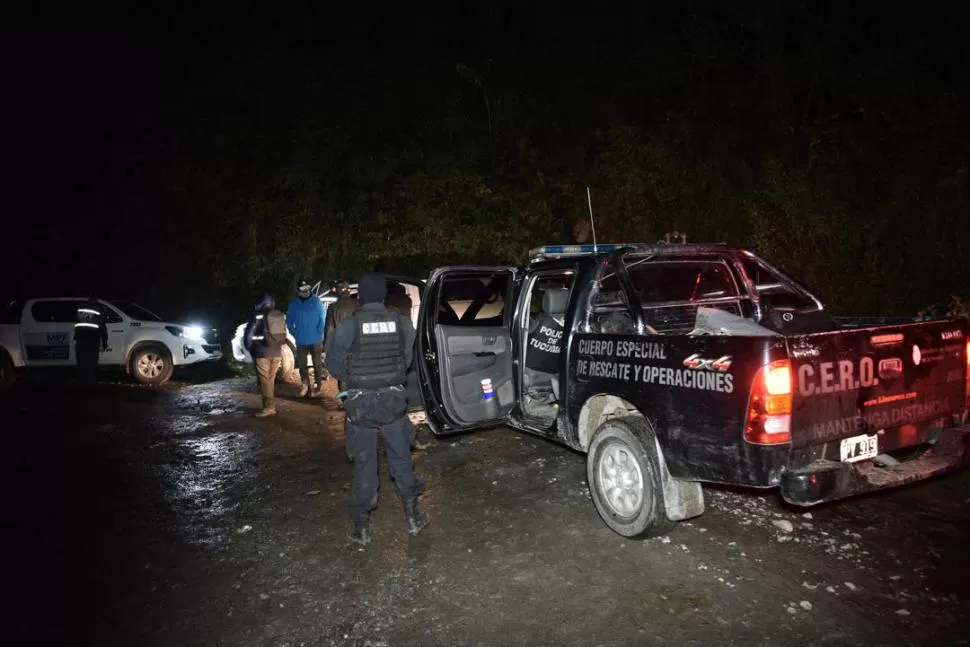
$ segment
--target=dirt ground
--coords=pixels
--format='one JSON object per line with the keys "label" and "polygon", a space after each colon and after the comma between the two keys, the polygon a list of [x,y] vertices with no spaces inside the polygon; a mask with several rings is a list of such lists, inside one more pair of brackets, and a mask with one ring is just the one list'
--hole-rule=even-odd
{"label": "dirt ground", "polygon": [[88,391],[55,380],[27,381],[0,401],[0,419],[8,445],[4,455],[5,622],[10,644],[187,645],[793,645],[970,645],[970,472],[806,511],[781,505],[776,494],[706,488],[707,512],[662,538],[631,542],[606,529],[588,497],[583,454],[504,428],[433,441],[414,455],[418,472],[430,483],[422,502],[433,523],[416,539],[405,534],[402,508],[383,467],[381,503],[373,518],[374,544],[363,550],[345,541],[350,468],[344,449],[342,416],[333,398],[303,402],[286,386],[278,417],[253,420],[258,400],[252,379],[237,378],[201,384],[177,383],[151,390],[115,380]]}

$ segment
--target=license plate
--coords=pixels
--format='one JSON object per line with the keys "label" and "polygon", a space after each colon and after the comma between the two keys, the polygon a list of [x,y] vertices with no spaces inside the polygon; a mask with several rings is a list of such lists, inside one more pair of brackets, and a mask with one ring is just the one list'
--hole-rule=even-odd
{"label": "license plate", "polygon": [[877,435],[860,435],[841,440],[840,446],[841,462],[854,462],[873,458],[878,455]]}

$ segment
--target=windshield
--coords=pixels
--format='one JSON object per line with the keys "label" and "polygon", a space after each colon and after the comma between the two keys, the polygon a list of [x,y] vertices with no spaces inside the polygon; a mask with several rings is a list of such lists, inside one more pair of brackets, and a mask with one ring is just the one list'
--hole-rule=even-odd
{"label": "windshield", "polygon": [[127,316],[133,319],[145,321],[151,321],[160,322],[163,320],[159,316],[139,305],[129,301],[112,301],[110,303],[119,309]]}

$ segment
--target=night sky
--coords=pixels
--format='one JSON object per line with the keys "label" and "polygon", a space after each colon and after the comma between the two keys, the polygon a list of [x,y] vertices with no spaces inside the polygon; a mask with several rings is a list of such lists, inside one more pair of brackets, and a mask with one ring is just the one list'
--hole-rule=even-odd
{"label": "night sky", "polygon": [[[616,122],[655,129],[683,123],[683,148],[728,159],[724,167],[741,167],[763,141],[791,153],[791,159],[806,160],[813,140],[799,137],[800,129],[826,118],[842,134],[838,155],[854,146],[877,158],[922,141],[921,173],[929,160],[966,181],[967,11],[930,13],[922,5],[891,14],[877,3],[822,3],[818,6],[689,2],[648,6],[631,13],[598,6],[570,14],[557,5],[523,9],[515,3],[477,4],[435,12],[340,3],[339,8],[255,7],[255,3],[227,3],[224,7],[130,9],[127,14],[19,16],[5,25],[7,178],[13,200],[8,201],[3,262],[4,292],[46,294],[92,290],[126,296],[162,298],[187,276],[157,266],[191,265],[197,277],[204,253],[185,239],[208,233],[195,216],[184,221],[161,196],[174,186],[167,169],[184,168],[228,129],[251,134],[254,152],[226,155],[221,167],[244,179],[269,151],[284,150],[304,133],[319,127],[358,143],[339,159],[340,178],[330,189],[345,206],[367,190],[352,169],[374,167],[391,151],[408,151],[410,165],[431,169],[490,145],[492,159],[510,157],[526,138],[538,153],[543,174],[582,186],[597,142]],[[466,102],[465,115],[484,110],[482,97],[461,73],[461,64],[487,78],[492,99],[503,98],[493,130],[515,136],[479,144],[457,141],[449,127],[449,105]],[[851,178],[836,172],[843,202],[859,212],[870,173],[856,167]],[[899,116],[926,114],[928,105],[964,128],[944,133],[937,117],[917,123]],[[966,188],[938,199],[966,214]],[[195,279],[192,299],[208,299],[208,282]],[[207,212],[214,223],[224,217],[215,198]],[[782,101],[769,90],[782,84],[791,90]],[[600,194],[615,190],[600,177],[596,187]],[[561,243],[569,222],[549,235]],[[320,231],[330,231],[326,215],[318,217]],[[566,199],[566,215],[582,213]],[[910,192],[928,195],[924,181]],[[330,168],[313,155],[323,175]]]}

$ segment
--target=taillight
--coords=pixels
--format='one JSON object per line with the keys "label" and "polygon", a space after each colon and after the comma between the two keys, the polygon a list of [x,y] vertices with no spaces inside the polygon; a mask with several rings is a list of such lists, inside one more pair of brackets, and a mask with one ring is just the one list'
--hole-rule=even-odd
{"label": "taillight", "polygon": [[746,441],[757,444],[777,444],[790,442],[790,429],[792,406],[792,372],[789,360],[779,360],[760,368],[753,382],[744,435]]}
{"label": "taillight", "polygon": [[966,357],[967,367],[965,387],[965,401],[967,405],[968,409],[970,409],[970,341],[968,341],[966,348]]}

